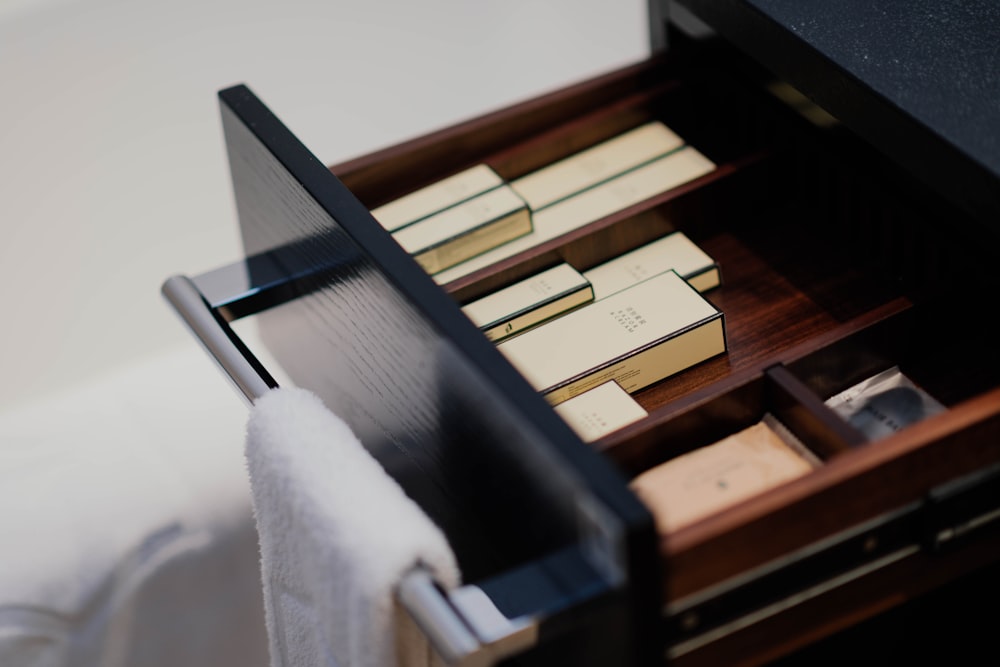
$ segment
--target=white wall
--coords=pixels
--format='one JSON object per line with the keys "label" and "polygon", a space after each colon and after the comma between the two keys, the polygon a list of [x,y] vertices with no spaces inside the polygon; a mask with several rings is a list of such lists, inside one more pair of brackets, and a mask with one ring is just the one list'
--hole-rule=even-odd
{"label": "white wall", "polygon": [[0,532],[8,538],[0,575],[0,664],[208,666],[267,664],[255,530],[242,446],[246,408],[159,295],[160,285],[172,273],[195,274],[237,260],[241,254],[215,92],[245,82],[328,165],[645,57],[647,53],[645,1],[593,0],[433,0],[388,2],[221,0],[0,0]]}
{"label": "white wall", "polygon": [[172,346],[195,344],[159,296],[160,282],[175,272],[194,274],[237,259],[241,256],[214,93],[236,82],[247,83],[323,162],[330,164],[645,57],[647,52],[645,2],[639,0],[513,0],[506,2],[443,0],[372,2],[235,0],[150,2],[139,0],[0,0],[0,378],[0,410],[88,380],[109,367],[127,365]]}

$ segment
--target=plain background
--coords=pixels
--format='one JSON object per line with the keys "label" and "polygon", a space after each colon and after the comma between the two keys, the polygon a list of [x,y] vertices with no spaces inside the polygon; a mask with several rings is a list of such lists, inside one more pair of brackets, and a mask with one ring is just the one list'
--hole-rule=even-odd
{"label": "plain background", "polygon": [[241,254],[215,94],[228,85],[246,82],[324,164],[332,164],[644,58],[648,52],[646,3],[639,0],[390,1],[242,0],[148,2],[144,0],[0,0],[0,373],[0,411],[68,386],[79,386],[110,367],[127,365],[171,346],[194,344],[158,294],[161,282],[173,273],[195,274],[238,259]]}
{"label": "plain background", "polygon": [[94,664],[135,667],[261,665],[266,663],[255,530],[242,447],[247,408],[159,295],[162,282],[175,272],[193,275],[238,260],[242,256],[219,118],[217,90],[246,83],[326,165],[345,160],[645,58],[649,51],[644,0],[438,0],[377,2],[225,0],[0,0],[0,540],[3,544],[0,590],[0,662],[7,664]]}
{"label": "plain background", "polygon": [[[324,164],[333,164],[642,59],[648,54],[646,0],[352,0],[0,0],[0,536],[5,537],[0,582],[0,605],[36,594],[70,605],[79,571],[129,584],[125,562],[162,528],[180,522],[188,535],[203,536],[205,548],[144,580],[145,586],[108,620],[95,619],[94,651],[114,651],[128,665],[264,665],[254,537],[241,446],[245,407],[160,297],[160,284],[173,273],[195,274],[237,260],[241,252],[215,93],[236,83],[247,83]],[[879,637],[890,636],[888,659],[915,657],[892,647],[892,639],[912,650],[914,635],[949,635],[947,626],[926,627],[906,610],[854,634],[867,651]],[[834,657],[842,662],[859,654],[855,643],[838,652],[827,643],[805,652],[805,661]],[[955,645],[946,643],[923,656],[955,660]],[[929,601],[952,611],[965,603],[962,597]],[[170,661],[169,646],[186,650],[185,659]],[[79,601],[83,609],[95,609],[93,595]],[[128,647],[107,646],[125,634]]]}

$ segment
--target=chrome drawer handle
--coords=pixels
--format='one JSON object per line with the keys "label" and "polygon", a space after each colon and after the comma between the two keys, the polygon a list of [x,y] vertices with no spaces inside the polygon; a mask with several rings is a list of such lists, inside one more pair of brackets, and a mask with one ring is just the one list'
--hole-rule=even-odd
{"label": "chrome drawer handle", "polygon": [[[399,585],[396,597],[424,633],[435,650],[447,664],[459,667],[485,667],[537,644],[538,619],[524,617],[511,620],[502,615],[485,593],[478,586],[468,585],[452,591],[445,591],[426,569],[418,567],[404,576]],[[174,275],[164,282],[161,289],[163,295],[205,350],[251,406],[269,390],[278,386],[276,381],[232,330],[225,319],[199,289],[197,276],[193,279],[183,275]]]}

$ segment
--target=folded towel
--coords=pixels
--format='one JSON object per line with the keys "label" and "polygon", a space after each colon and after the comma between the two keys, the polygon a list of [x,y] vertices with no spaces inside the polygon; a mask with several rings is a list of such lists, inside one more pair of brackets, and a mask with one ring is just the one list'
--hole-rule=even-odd
{"label": "folded towel", "polygon": [[242,430],[247,411],[198,347],[186,344],[104,372],[80,383],[0,411],[0,664],[4,667],[215,667],[222,665],[265,667],[268,661],[255,526],[244,462]]}
{"label": "folded towel", "polygon": [[433,664],[429,644],[395,600],[395,588],[403,576],[417,566],[426,567],[445,587],[458,586],[460,577],[453,553],[442,533],[357,440],[348,425],[328,410],[317,396],[299,387],[273,389],[255,402],[249,418],[245,451],[259,536],[267,628],[273,667],[389,667]]}

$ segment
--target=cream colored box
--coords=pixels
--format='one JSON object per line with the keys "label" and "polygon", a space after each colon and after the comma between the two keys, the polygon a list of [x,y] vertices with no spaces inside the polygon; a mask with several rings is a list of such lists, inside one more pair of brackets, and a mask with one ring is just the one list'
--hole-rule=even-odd
{"label": "cream colored box", "polygon": [[554,406],[554,409],[579,436],[584,442],[592,442],[611,433],[648,416],[648,412],[613,379]]}
{"label": "cream colored box", "polygon": [[725,351],[726,345],[722,313],[674,272],[669,270],[601,300],[592,303],[501,343],[496,346],[528,381],[554,405],[610,380],[615,380],[627,391],[631,393]]}
{"label": "cream colored box", "polygon": [[490,340],[500,341],[593,300],[593,291],[589,283],[578,271],[568,264],[563,263],[499,290],[463,306],[463,311],[481,329]]}
{"label": "cream colored box", "polygon": [[537,211],[558,201],[612,178],[644,163],[684,146],[684,140],[660,121],[652,121],[516,179],[510,184],[525,200],[533,211]]}
{"label": "cream colored box", "polygon": [[396,231],[393,236],[401,246],[415,258],[427,272],[433,274],[480,254],[499,245],[530,233],[532,226],[531,214],[524,201],[507,186],[501,186]]}
{"label": "cream colored box", "polygon": [[593,284],[595,299],[601,299],[657,274],[673,269],[701,293],[718,286],[722,279],[717,263],[682,232],[677,231],[585,271],[583,275]]}
{"label": "cream colored box", "polygon": [[819,465],[819,461],[792,436],[783,425],[767,414],[760,422],[710,445],[694,450],[646,471],[635,478],[629,485],[651,511],[660,534],[668,533],[787,481],[806,474]]}
{"label": "cream colored box", "polygon": [[533,232],[436,274],[433,279],[440,284],[445,284],[565,234],[709,173],[715,169],[715,165],[693,147],[685,147],[613,179],[532,214]]}
{"label": "cream colored box", "polygon": [[480,164],[426,186],[371,210],[372,214],[383,227],[390,231],[394,231],[475,196],[486,192],[503,184],[503,179],[487,165]]}

